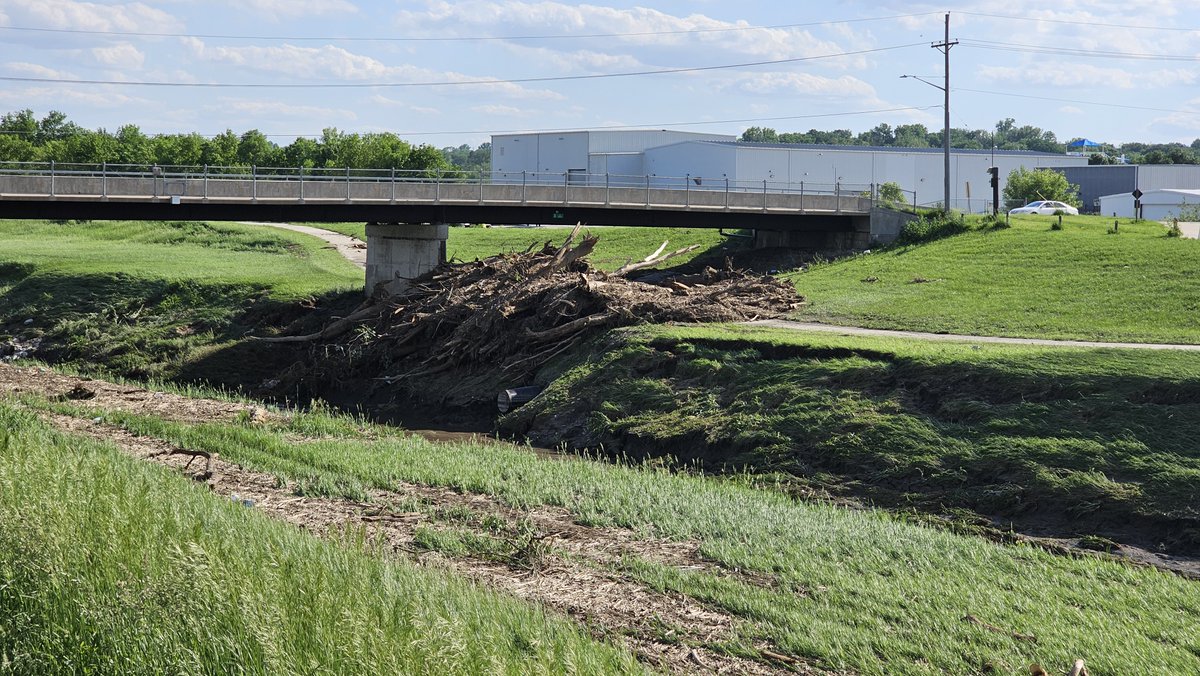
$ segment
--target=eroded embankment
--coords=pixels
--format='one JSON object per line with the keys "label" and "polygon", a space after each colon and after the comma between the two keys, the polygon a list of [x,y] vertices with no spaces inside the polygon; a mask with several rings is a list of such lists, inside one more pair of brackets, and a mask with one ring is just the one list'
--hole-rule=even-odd
{"label": "eroded embankment", "polygon": [[619,333],[589,354],[540,375],[550,387],[532,403],[500,419],[500,429],[544,445],[558,443],[636,458],[665,457],[713,470],[747,470],[800,495],[859,501],[946,519],[953,528],[1004,538],[1013,529],[1075,548],[1111,551],[1174,568],[1200,552],[1200,515],[1195,477],[1200,461],[1191,441],[1200,425],[1200,359],[1190,355],[928,344],[731,328],[682,327]]}
{"label": "eroded embankment", "polygon": [[[706,571],[751,584],[771,584],[770,580],[721,568],[699,556],[697,543],[660,540],[627,529],[583,526],[566,509],[543,507],[516,510],[493,497],[399,481],[389,490],[369,490],[357,500],[308,494],[273,474],[254,471],[220,458],[105,422],[104,416],[70,415],[41,408],[41,416],[60,430],[110,442],[133,457],[170,466],[206,484],[215,492],[321,536],[339,536],[356,529],[394,555],[424,565],[441,566],[521,598],[562,612],[587,627],[597,637],[623,645],[652,667],[676,673],[819,673],[815,667],[753,638],[746,620],[681,594],[656,591],[620,571],[628,556],[685,571]],[[45,369],[0,365],[0,394],[85,405],[91,410],[118,411],[188,423],[270,424],[284,416],[250,403],[191,397],[61,374]]]}

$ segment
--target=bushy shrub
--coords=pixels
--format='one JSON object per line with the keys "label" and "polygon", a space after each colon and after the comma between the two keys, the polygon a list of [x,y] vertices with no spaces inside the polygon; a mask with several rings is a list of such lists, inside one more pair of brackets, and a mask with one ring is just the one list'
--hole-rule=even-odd
{"label": "bushy shrub", "polygon": [[917,219],[905,225],[896,240],[897,245],[907,245],[923,243],[940,239],[968,231],[970,228],[961,217],[957,217],[940,212],[925,213]]}

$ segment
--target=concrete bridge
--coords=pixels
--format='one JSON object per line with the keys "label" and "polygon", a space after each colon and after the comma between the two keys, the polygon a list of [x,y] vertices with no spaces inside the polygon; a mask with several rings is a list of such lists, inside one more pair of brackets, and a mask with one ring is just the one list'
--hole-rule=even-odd
{"label": "concrete bridge", "polygon": [[415,277],[443,260],[448,223],[545,224],[626,225],[656,227],[703,227],[754,230],[759,246],[785,246],[830,250],[866,247],[870,241],[892,239],[902,223],[893,211],[874,209],[874,186],[859,186],[716,181],[685,177],[590,175],[575,173],[521,174],[289,168],[167,167],[38,163],[0,163],[0,218],[150,220],[236,220],[369,223],[367,289],[379,282]]}

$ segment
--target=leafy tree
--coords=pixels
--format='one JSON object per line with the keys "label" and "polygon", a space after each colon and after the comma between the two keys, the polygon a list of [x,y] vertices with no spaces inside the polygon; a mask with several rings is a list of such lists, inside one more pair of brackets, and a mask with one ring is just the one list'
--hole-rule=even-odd
{"label": "leafy tree", "polygon": [[446,171],[450,166],[441,151],[430,145],[424,144],[411,149],[404,164],[399,168],[411,171],[421,171],[423,176],[432,176],[440,172]]}
{"label": "leafy tree", "polygon": [[160,165],[170,165],[190,167],[197,167],[203,163],[203,156],[206,143],[205,139],[197,133],[189,134],[164,134],[153,137],[152,143],[155,162]]}
{"label": "leafy tree", "polygon": [[67,139],[82,132],[82,128],[74,123],[67,120],[67,116],[59,111],[50,111],[37,125],[34,142],[40,145],[49,143],[54,141]]}
{"label": "leafy tree", "polygon": [[774,128],[754,126],[749,128],[744,131],[739,140],[745,142],[779,142],[779,136]]}
{"label": "leafy tree", "polygon": [[911,124],[907,125],[898,125],[895,129],[895,146],[919,148],[930,147],[929,137],[930,135],[928,129],[922,124]]}
{"label": "leafy tree", "polygon": [[358,166],[363,168],[386,169],[403,167],[407,164],[412,148],[411,144],[401,139],[392,132],[366,134],[363,138],[363,151]]}
{"label": "leafy tree", "polygon": [[121,164],[148,166],[153,164],[155,160],[151,139],[143,133],[137,125],[127,124],[117,129],[116,138],[118,143],[116,161]]}
{"label": "leafy tree", "polygon": [[1100,152],[1090,153],[1088,160],[1088,165],[1111,165],[1116,164],[1116,160],[1111,156],[1105,153]]}
{"label": "leafy tree", "polygon": [[1077,207],[1082,204],[1078,197],[1079,186],[1069,183],[1064,174],[1050,169],[1031,170],[1023,168],[1017,168],[1008,175],[1004,193],[1005,200],[1019,201],[1023,204],[1039,200],[1061,201]]}
{"label": "leafy tree", "polygon": [[209,166],[225,167],[236,166],[238,162],[238,148],[241,140],[232,130],[229,129],[215,136],[206,143],[202,155],[202,163]]}
{"label": "leafy tree", "polygon": [[880,201],[895,204],[906,204],[907,200],[906,196],[901,186],[895,182],[886,182],[879,185],[878,190],[878,196]]}
{"label": "leafy tree", "polygon": [[300,167],[311,168],[319,164],[321,148],[316,140],[305,137],[298,137],[282,150],[283,162],[289,167]]}
{"label": "leafy tree", "polygon": [[244,166],[258,166],[273,167],[282,163],[282,159],[279,155],[277,146],[273,143],[259,130],[255,129],[243,133],[238,141],[237,152],[237,163]]}

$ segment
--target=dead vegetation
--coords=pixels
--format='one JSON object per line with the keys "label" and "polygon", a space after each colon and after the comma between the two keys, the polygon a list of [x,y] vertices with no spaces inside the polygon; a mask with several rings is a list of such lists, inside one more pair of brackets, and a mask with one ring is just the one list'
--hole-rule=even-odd
{"label": "dead vegetation", "polygon": [[350,378],[367,378],[418,393],[430,391],[427,379],[450,371],[455,374],[454,382],[438,391],[439,403],[466,404],[491,399],[498,386],[527,383],[542,365],[605,329],[643,323],[748,321],[780,316],[804,302],[790,283],[726,267],[720,271],[710,267],[693,274],[631,278],[636,273],[693,250],[694,245],[665,254],[666,243],[642,261],[632,261],[610,274],[591,267],[586,259],[599,239],[593,235],[580,238],[578,225],[559,247],[547,242],[540,250],[498,255],[467,263],[447,263],[412,281],[408,290],[394,296],[377,295],[351,314],[309,335],[261,338],[268,342],[312,343],[311,364],[285,375],[283,388],[305,379],[328,383]]}

